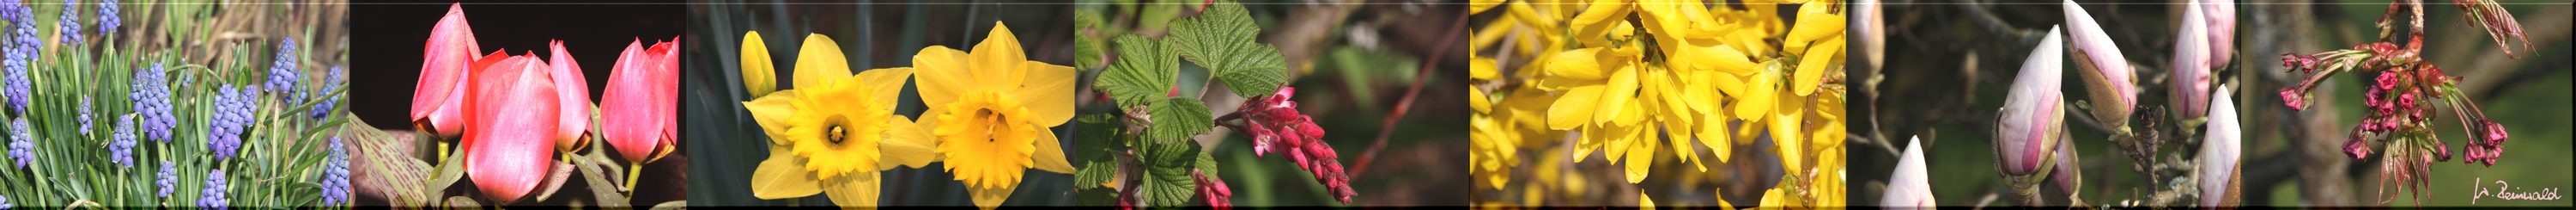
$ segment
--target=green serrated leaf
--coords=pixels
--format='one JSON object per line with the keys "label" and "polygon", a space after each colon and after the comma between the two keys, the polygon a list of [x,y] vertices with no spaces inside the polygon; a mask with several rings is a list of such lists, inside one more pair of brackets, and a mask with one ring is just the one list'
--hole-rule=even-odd
{"label": "green serrated leaf", "polygon": [[1208,67],[1212,75],[1225,81],[1234,93],[1248,97],[1266,96],[1276,91],[1279,85],[1288,79],[1288,71],[1283,57],[1274,46],[1256,42],[1261,29],[1242,6],[1233,2],[1220,2],[1195,17],[1173,21],[1172,31],[1168,38],[1173,42],[1180,55],[1198,65]]}
{"label": "green serrated leaf", "polygon": [[1105,189],[1092,189],[1076,190],[1076,195],[1077,205],[1084,206],[1108,206],[1115,205],[1117,198],[1117,190]]}
{"label": "green serrated leaf", "polygon": [[1106,49],[1100,36],[1099,29],[1105,24],[1098,14],[1088,10],[1076,10],[1074,21],[1077,26],[1077,30],[1093,32],[1089,33],[1079,33],[1075,40],[1075,64],[1079,67],[1086,70],[1099,68],[1104,63],[1102,59]]}
{"label": "green serrated leaf", "polygon": [[1089,114],[1077,118],[1075,126],[1077,138],[1072,140],[1077,143],[1073,150],[1074,157],[1080,167],[1075,174],[1077,189],[1084,189],[1101,187],[1100,183],[1106,183],[1113,179],[1118,171],[1118,161],[1111,154],[1116,150],[1110,150],[1109,145],[1118,140],[1120,129],[1118,117],[1113,114]]}
{"label": "green serrated leaf", "polygon": [[1206,152],[1201,152],[1196,159],[1196,166],[1198,170],[1202,172],[1204,176],[1213,177],[1219,177],[1217,163],[1213,160],[1212,153]]}
{"label": "green serrated leaf", "polygon": [[1166,93],[1173,88],[1178,76],[1178,61],[1173,59],[1172,50],[1161,40],[1131,34],[1119,36],[1115,41],[1119,54],[1117,61],[1111,64],[1094,82],[1094,88],[1108,93],[1123,111],[1133,112],[1132,107],[1152,103],[1151,99],[1166,97]]}
{"label": "green serrated leaf", "polygon": [[1209,110],[1205,105],[1195,99],[1185,98],[1165,98],[1152,105],[1149,111],[1152,116],[1153,125],[1146,129],[1146,140],[1151,143],[1164,144],[1190,142],[1188,137],[1209,131],[1213,125],[1213,119]]}
{"label": "green serrated leaf", "polygon": [[1199,156],[1200,146],[1194,142],[1182,142],[1173,144],[1155,143],[1147,143],[1145,161],[1147,176],[1143,178],[1142,190],[1147,199],[1147,203],[1153,206],[1176,206],[1186,204],[1195,194],[1196,184],[1189,172],[1196,167],[1195,156]]}
{"label": "green serrated leaf", "polygon": [[1249,98],[1266,96],[1274,93],[1290,80],[1289,70],[1284,63],[1284,57],[1275,47],[1265,44],[1255,46],[1245,54],[1240,54],[1244,60],[1239,60],[1240,64],[1233,68],[1222,68],[1216,69],[1215,77],[1226,83],[1230,89],[1239,95]]}

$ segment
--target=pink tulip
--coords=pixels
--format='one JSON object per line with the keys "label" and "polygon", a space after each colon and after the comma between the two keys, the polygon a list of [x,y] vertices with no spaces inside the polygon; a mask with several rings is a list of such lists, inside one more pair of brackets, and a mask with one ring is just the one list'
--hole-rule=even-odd
{"label": "pink tulip", "polygon": [[668,154],[676,140],[676,112],[677,42],[658,42],[649,48],[642,48],[639,40],[630,44],[618,60],[602,98],[603,130],[609,144],[625,159],[635,163],[648,163]]}
{"label": "pink tulip", "polygon": [[2115,44],[2097,23],[2080,7],[2070,1],[2063,4],[2076,59],[2076,64],[2086,82],[2092,105],[2092,113],[2097,119],[2112,127],[2123,127],[2136,104],[2136,95],[2139,91],[2135,86],[2135,74]]}
{"label": "pink tulip", "polygon": [[465,111],[466,117],[476,128],[468,129],[462,141],[467,175],[484,194],[501,203],[509,203],[526,197],[542,180],[552,167],[551,155],[554,149],[559,103],[558,92],[542,61],[531,55],[500,58],[486,58],[496,62],[483,63],[472,80],[473,86],[466,87],[470,94]]}
{"label": "pink tulip", "polygon": [[2208,33],[2208,23],[2200,20],[2204,15],[2200,6],[2184,6],[2183,26],[2179,31],[2172,68],[2170,81],[2168,85],[2170,101],[2181,118],[2196,118],[2204,116],[2207,112],[2209,96],[2209,87],[2212,79],[2210,67],[2211,59],[2209,55],[2211,46],[2204,34]]}
{"label": "pink tulip", "polygon": [[568,152],[580,149],[590,142],[586,138],[590,120],[591,101],[588,97],[589,91],[586,86],[586,80],[578,64],[563,47],[561,40],[550,43],[551,57],[549,68],[552,81],[558,91],[559,117],[559,123],[555,137],[559,150]]}
{"label": "pink tulip", "polygon": [[1926,168],[1924,155],[1921,147],[1926,146],[1921,144],[1918,136],[1909,140],[1908,145],[1901,155],[1896,168],[1891,173],[1890,183],[1885,192],[1881,206],[1902,209],[1930,209],[1937,205],[1935,197],[1929,189],[1928,172]]}
{"label": "pink tulip", "polygon": [[424,51],[424,62],[411,107],[411,122],[417,127],[435,132],[438,136],[454,138],[464,129],[461,109],[465,79],[469,76],[467,66],[475,62],[474,54],[480,51],[461,9],[461,4],[452,4],[451,9],[434,27]]}
{"label": "pink tulip", "polygon": [[2049,35],[2045,37],[2028,57],[2011,85],[1995,131],[1997,153],[2005,174],[2015,176],[2029,175],[2037,172],[2053,153],[2064,131],[2063,118],[2064,109],[2061,91],[2063,53],[2057,27],[2052,27]]}

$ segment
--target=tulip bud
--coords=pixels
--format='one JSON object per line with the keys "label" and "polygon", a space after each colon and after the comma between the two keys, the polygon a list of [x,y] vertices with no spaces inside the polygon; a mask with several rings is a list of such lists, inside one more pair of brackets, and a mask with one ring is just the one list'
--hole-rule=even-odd
{"label": "tulip bud", "polygon": [[557,131],[555,135],[557,150],[570,152],[584,148],[590,142],[588,130],[591,121],[590,110],[592,106],[588,96],[587,84],[579,65],[569,54],[559,40],[550,44],[551,51],[551,61],[547,64],[551,79],[558,93],[559,114]]}
{"label": "tulip bud", "polygon": [[2183,26],[2179,31],[2178,38],[2171,68],[2171,77],[2168,84],[2170,101],[2177,108],[2175,113],[2186,119],[2203,117],[2207,112],[2209,97],[2209,87],[2212,79],[2209,67],[2211,60],[2209,48],[2216,48],[2207,42],[2207,22],[2197,20],[2204,15],[2200,6],[2184,6]]}
{"label": "tulip bud", "polygon": [[1896,208],[1930,209],[1936,205],[1935,198],[1929,189],[1928,175],[1922,150],[1919,136],[1908,140],[1908,145],[1901,155],[1896,168],[1891,173],[1890,183],[1885,192],[1881,206],[1885,207]]}
{"label": "tulip bud", "polygon": [[488,59],[500,60],[477,71],[482,72],[471,79],[474,86],[465,87],[470,93],[465,111],[475,128],[468,130],[461,146],[465,153],[466,174],[484,194],[498,203],[510,203],[526,197],[534,190],[553,165],[551,159],[558,114],[557,92],[542,61],[531,55]]}
{"label": "tulip bud", "polygon": [[2005,104],[2001,109],[1995,132],[1996,149],[2004,174],[2015,176],[2029,175],[2037,172],[2053,153],[2063,130],[2063,105],[2060,85],[2062,80],[2061,59],[2063,54],[2057,28],[2053,27],[2048,36],[2042,39],[2039,45],[2027,59],[2011,85]]}
{"label": "tulip bud", "polygon": [[425,48],[422,69],[411,106],[411,119],[414,126],[436,133],[439,137],[455,138],[465,129],[461,104],[465,80],[469,77],[467,68],[477,60],[474,54],[480,51],[471,29],[461,11],[461,4],[452,4],[450,10],[434,27]]}
{"label": "tulip bud", "polygon": [[2238,184],[2241,160],[2240,155],[2242,132],[2235,109],[2224,86],[2220,86],[2216,95],[2218,101],[2206,109],[2210,112],[2207,133],[2203,141],[2199,157],[2200,167],[2199,172],[2201,206],[2208,207],[2234,206],[2240,194]]}
{"label": "tulip bud", "polygon": [[602,129],[608,142],[623,158],[636,163],[648,163],[665,156],[676,149],[672,147],[677,137],[673,136],[676,122],[676,61],[677,42],[658,42],[645,49],[639,40],[630,44],[617,60],[601,100]]}
{"label": "tulip bud", "polygon": [[2073,48],[2073,54],[2076,59],[2075,63],[2085,80],[2092,104],[2091,111],[2095,118],[2111,127],[2124,127],[2135,106],[2138,91],[2135,85],[2136,79],[2132,70],[2118,48],[2097,23],[2080,7],[2068,0],[2063,6],[2069,27],[2068,31]]}

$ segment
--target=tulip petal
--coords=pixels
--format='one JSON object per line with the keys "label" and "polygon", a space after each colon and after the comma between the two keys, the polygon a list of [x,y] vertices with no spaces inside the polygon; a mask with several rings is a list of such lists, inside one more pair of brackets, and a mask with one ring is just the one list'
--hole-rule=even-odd
{"label": "tulip petal", "polygon": [[467,132],[465,149],[471,151],[466,158],[467,174],[486,195],[502,203],[509,203],[527,197],[552,165],[549,160],[554,148],[553,134],[558,123],[554,118],[558,110],[556,91],[539,60],[531,56],[508,57],[492,65],[474,80],[482,86],[470,88],[474,95],[467,113],[479,121],[472,124],[482,127]]}
{"label": "tulip petal", "polygon": [[452,107],[461,104],[450,100],[461,98],[451,95],[461,91],[454,90],[463,87],[460,83],[465,76],[467,66],[474,62],[474,53],[479,52],[479,47],[475,42],[471,29],[461,11],[461,4],[451,4],[451,9],[432,29],[431,36],[425,47],[421,74],[415,88],[415,94],[412,100],[411,119],[416,122],[427,120],[430,125],[439,126],[432,129],[442,136],[455,137],[458,131],[465,130],[453,123],[459,120]]}
{"label": "tulip petal", "polygon": [[606,140],[623,157],[630,161],[638,163],[648,163],[674,150],[667,143],[674,140],[669,129],[675,122],[676,96],[666,96],[675,93],[670,83],[676,82],[670,54],[676,49],[672,42],[661,42],[648,49],[640,49],[640,42],[630,44],[618,60],[618,64],[612,71],[608,86],[602,97],[601,113]]}
{"label": "tulip petal", "polygon": [[589,143],[586,133],[589,127],[592,104],[588,97],[589,93],[583,73],[575,59],[569,55],[559,40],[550,44],[552,60],[549,64],[549,74],[558,92],[559,115],[556,136],[558,150],[567,152],[581,149]]}
{"label": "tulip petal", "polygon": [[805,170],[805,160],[794,155],[787,146],[773,144],[770,148],[770,157],[762,161],[755,171],[752,177],[751,186],[754,196],[761,199],[781,199],[805,197],[822,192],[814,174]]}
{"label": "tulip petal", "polygon": [[745,34],[741,47],[739,60],[741,75],[747,90],[751,95],[756,97],[766,95],[776,91],[775,70],[768,52],[765,43],[756,31],[752,31]]}

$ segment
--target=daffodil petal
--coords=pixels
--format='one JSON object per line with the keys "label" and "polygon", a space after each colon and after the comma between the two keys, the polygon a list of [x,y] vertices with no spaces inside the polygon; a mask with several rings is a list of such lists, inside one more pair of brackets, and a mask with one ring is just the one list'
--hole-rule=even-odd
{"label": "daffodil petal", "polygon": [[783,90],[770,95],[757,98],[749,102],[743,102],[744,107],[750,112],[756,123],[760,125],[771,141],[772,145],[785,145],[789,142],[785,134],[789,126],[786,121],[798,110],[791,103],[801,96],[800,90]]}
{"label": "daffodil petal", "polygon": [[1053,65],[1035,61],[1023,61],[1027,67],[1025,81],[1011,93],[1013,99],[1029,106],[1023,106],[1031,111],[1031,122],[1041,127],[1055,127],[1069,121],[1074,114],[1074,103],[1075,96],[1073,87],[1078,75],[1076,70],[1068,66]]}
{"label": "daffodil petal", "polygon": [[935,153],[935,145],[937,141],[927,130],[914,123],[906,116],[896,115],[886,121],[890,129],[885,133],[886,137],[880,140],[879,144],[881,157],[876,170],[882,170],[891,169],[898,165],[916,168],[921,168],[932,162],[937,162],[938,157]]}
{"label": "daffodil petal", "polygon": [[754,196],[761,199],[782,199],[804,197],[810,196],[822,192],[814,174],[805,170],[805,160],[792,154],[787,146],[773,144],[770,148],[770,157],[759,164],[752,177],[751,186]]}
{"label": "daffodil petal", "polygon": [[819,87],[847,79],[852,76],[846,60],[838,46],[830,37],[818,33],[809,35],[800,49],[794,71],[795,88],[800,89]]}
{"label": "daffodil petal", "polygon": [[1026,58],[1023,53],[1020,43],[1006,25],[997,21],[988,36],[975,46],[968,56],[967,71],[974,75],[976,80],[985,80],[983,90],[1015,90],[1021,83],[1026,76]]}
{"label": "daffodil petal", "polygon": [[1057,137],[1052,131],[1046,130],[1037,131],[1038,135],[1035,144],[1036,151],[1030,156],[1033,161],[1032,168],[1052,172],[1070,174],[1076,171],[1070,164]]}
{"label": "daffodil petal", "polygon": [[971,186],[967,187],[973,203],[980,208],[986,210],[994,209],[1000,205],[1010,197],[1017,185],[1001,185],[994,188],[975,187]]}
{"label": "daffodil petal", "polygon": [[845,176],[821,182],[823,190],[828,191],[827,195],[835,204],[845,208],[858,207],[872,207],[877,206],[881,185],[881,172],[869,171],[854,173],[850,176]]}
{"label": "daffodil petal", "polygon": [[896,67],[867,70],[856,75],[857,79],[864,85],[871,87],[871,93],[878,101],[871,101],[867,103],[876,103],[878,107],[894,107],[900,100],[901,88],[905,81],[911,78],[915,71],[912,67]]}
{"label": "daffodil petal", "polygon": [[[916,88],[923,103],[929,105],[931,110],[940,110],[942,105],[954,102],[956,98],[965,93],[980,90],[981,80],[968,73],[966,64],[960,63],[969,55],[965,52],[940,46],[930,46],[923,49],[913,57],[912,62],[917,71],[914,78]],[[919,116],[937,116],[925,114]]]}

